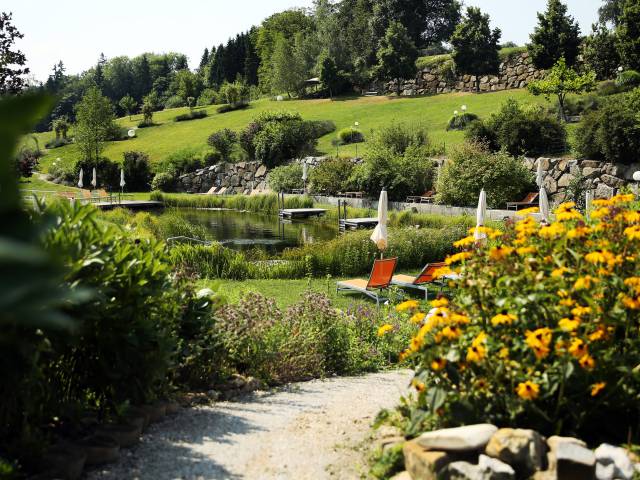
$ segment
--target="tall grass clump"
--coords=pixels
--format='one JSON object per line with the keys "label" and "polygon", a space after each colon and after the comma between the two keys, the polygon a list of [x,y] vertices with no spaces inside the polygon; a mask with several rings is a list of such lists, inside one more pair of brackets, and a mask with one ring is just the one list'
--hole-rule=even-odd
{"label": "tall grass clump", "polygon": [[[278,213],[278,203],[276,194],[253,195],[251,196],[241,195],[219,196],[203,195],[181,194],[168,194],[160,192],[152,192],[151,197],[152,200],[163,202],[167,206],[185,208],[225,208],[237,210],[244,210],[252,212],[275,214]],[[313,207],[313,200],[307,196],[291,196],[285,198],[285,208],[309,208]]]}

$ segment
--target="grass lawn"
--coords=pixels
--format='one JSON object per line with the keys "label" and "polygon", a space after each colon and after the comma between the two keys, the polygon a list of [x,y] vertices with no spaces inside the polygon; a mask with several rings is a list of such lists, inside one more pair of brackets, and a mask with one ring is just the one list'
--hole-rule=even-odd
{"label": "grass lawn", "polygon": [[[401,98],[387,97],[351,97],[332,100],[296,100],[277,102],[265,99],[254,102],[248,109],[218,115],[215,106],[206,107],[208,118],[176,123],[172,119],[179,114],[187,112],[187,108],[172,109],[154,113],[154,121],[158,126],[137,130],[137,138],[109,143],[104,152],[105,156],[115,161],[122,161],[122,152],[134,150],[146,152],[153,163],[158,162],[174,151],[184,148],[195,148],[203,151],[209,149],[206,143],[208,136],[219,129],[228,128],[239,131],[254,117],[264,110],[284,109],[298,112],[307,120],[333,120],[338,130],[358,122],[366,138],[375,129],[394,120],[423,124],[428,130],[434,144],[448,146],[459,143],[463,140],[463,133],[458,131],[446,132],[446,125],[454,110],[459,110],[461,105],[466,104],[469,111],[485,118],[510,97],[528,103],[540,103],[547,102],[541,97],[534,97],[525,90],[511,90],[484,94],[456,93],[424,97]],[[51,163],[59,158],[61,162],[72,164],[80,157],[76,145],[68,145],[47,152],[40,162],[42,171],[46,172]],[[332,141],[336,136],[335,132],[321,138],[318,147],[319,153],[336,153],[336,147],[332,146]],[[134,115],[131,120],[127,116],[118,120],[120,126],[135,127],[141,119],[141,115]],[[52,132],[35,135],[41,147],[54,136]],[[339,155],[355,155],[356,145],[339,147]],[[366,143],[358,145],[358,154],[362,154],[366,147]],[[34,144],[33,136],[25,137],[24,143]]]}
{"label": "grass lawn", "polygon": [[[228,302],[236,303],[245,295],[250,292],[259,293],[268,298],[274,299],[279,308],[284,308],[297,302],[303,293],[309,289],[328,295],[335,307],[343,309],[359,304],[375,305],[375,301],[361,294],[345,292],[336,293],[336,282],[342,279],[334,278],[312,278],[308,279],[284,280],[247,280],[239,281],[212,279],[201,280],[198,285],[202,288],[210,288],[225,297]],[[406,297],[422,298],[421,292],[413,290],[405,290]],[[430,290],[430,299],[432,294]]]}

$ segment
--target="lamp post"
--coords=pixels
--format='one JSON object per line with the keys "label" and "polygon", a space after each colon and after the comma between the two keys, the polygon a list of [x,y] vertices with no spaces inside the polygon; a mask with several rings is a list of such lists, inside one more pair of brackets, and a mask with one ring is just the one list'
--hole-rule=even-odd
{"label": "lamp post", "polygon": [[[355,146],[356,150],[356,155],[355,153],[356,159],[358,156],[358,142],[356,142]],[[360,124],[357,120],[354,124],[355,130],[357,130]],[[352,135],[353,137],[353,132]]]}
{"label": "lamp post", "polygon": [[638,185],[640,182],[640,171],[635,171],[637,172],[634,172],[632,177],[635,182],[636,182],[635,187],[635,192],[636,198],[638,195]]}
{"label": "lamp post", "polygon": [[619,66],[617,69],[617,79],[619,82],[620,78],[620,77],[624,69],[623,66]]}

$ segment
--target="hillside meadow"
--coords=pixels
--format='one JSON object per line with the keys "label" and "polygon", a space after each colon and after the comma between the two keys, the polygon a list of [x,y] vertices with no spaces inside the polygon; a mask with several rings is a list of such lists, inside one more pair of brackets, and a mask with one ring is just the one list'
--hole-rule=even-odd
{"label": "hillside meadow", "polygon": [[[307,120],[332,120],[336,125],[337,130],[352,125],[357,121],[366,138],[375,129],[392,121],[401,121],[422,124],[428,129],[432,142],[447,148],[463,141],[463,133],[459,131],[446,131],[447,122],[455,110],[460,110],[461,105],[467,105],[469,111],[484,118],[498,109],[502,103],[511,98],[527,103],[548,103],[541,97],[534,97],[524,89],[481,94],[465,93],[455,93],[424,97],[346,97],[334,99],[276,101],[264,99],[253,102],[248,109],[221,114],[216,113],[216,106],[205,107],[209,117],[185,122],[173,122],[177,115],[187,112],[187,108],[168,109],[154,113],[154,121],[158,126],[137,130],[137,137],[126,141],[108,142],[103,155],[115,161],[122,161],[122,152],[134,150],[146,152],[154,165],[172,153],[185,147],[204,151],[210,148],[206,143],[209,135],[217,130],[228,128],[238,131],[244,128],[255,116],[264,111],[282,109],[298,112]],[[41,160],[41,171],[46,173],[51,163],[59,158],[62,163],[73,163],[79,159],[79,153],[74,144],[48,151]],[[353,156],[356,152],[356,145],[341,146],[338,150],[332,143],[335,138],[335,132],[320,138],[317,149],[319,154],[334,154]],[[118,124],[124,127],[135,127],[142,119],[141,114],[117,119]],[[34,135],[41,147],[53,137],[53,132]],[[366,147],[366,143],[358,145],[358,155],[362,154]],[[25,143],[33,145],[33,135],[24,139]]]}

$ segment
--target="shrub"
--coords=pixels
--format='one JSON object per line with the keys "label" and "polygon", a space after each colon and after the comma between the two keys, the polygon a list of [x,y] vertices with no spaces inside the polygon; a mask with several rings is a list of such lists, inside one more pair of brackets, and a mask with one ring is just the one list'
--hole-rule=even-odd
{"label": "shrub", "polygon": [[250,105],[247,103],[240,103],[242,104],[233,105],[225,104],[220,106],[216,108],[216,112],[220,114],[228,113],[229,112],[249,108]]}
{"label": "shrub", "polygon": [[537,155],[545,153],[558,153],[566,151],[566,130],[564,124],[544,111],[541,107],[532,106],[524,109],[517,101],[511,99],[503,104],[499,112],[492,114],[482,127],[475,125],[467,131],[466,138],[476,142],[485,142],[489,140],[488,145],[493,150],[504,149],[512,155]]}
{"label": "shrub", "polygon": [[616,85],[621,91],[625,91],[630,90],[636,87],[640,86],[640,73],[634,70],[628,70],[619,74],[616,80]]}
{"label": "shrub", "polygon": [[555,222],[543,227],[528,216],[507,226],[504,232],[486,231],[492,239],[486,247],[474,248],[472,236],[461,242],[465,250],[447,260],[465,279],[457,284],[453,301],[435,303],[438,310],[426,318],[407,353],[417,365],[414,384],[419,390],[417,401],[405,410],[407,434],[413,435],[439,427],[488,422],[501,426],[532,428],[546,435],[575,435],[591,443],[637,441],[639,432],[627,430],[640,420],[637,405],[640,383],[635,369],[640,351],[640,342],[636,334],[639,327],[640,285],[638,258],[626,254],[637,249],[639,227],[632,195],[620,195],[608,200],[595,200],[591,220],[583,217],[570,203],[561,205],[555,212]]}
{"label": "shrub", "polygon": [[93,168],[96,167],[96,172],[97,188],[105,188],[108,190],[120,190],[120,166],[116,163],[107,158],[102,157],[98,160],[97,165],[94,161],[81,160],[76,163],[73,170],[73,174],[70,180],[75,182],[79,177],[80,168],[83,170],[84,178],[84,184],[89,187],[92,177]]}
{"label": "shrub", "polygon": [[516,201],[533,188],[533,175],[527,169],[522,159],[513,157],[505,152],[492,153],[480,144],[469,143],[458,146],[451,151],[448,160],[444,165],[441,170],[437,185],[437,202],[449,205],[471,207],[477,204],[479,192],[484,188],[487,194],[487,201],[490,208],[498,208],[505,207],[507,202]]}
{"label": "shrub", "polygon": [[197,101],[197,106],[205,106],[212,105],[218,103],[218,97],[219,99],[218,93],[215,89],[209,88],[205,88],[201,93]]}
{"label": "shrub", "polygon": [[599,96],[608,96],[613,95],[621,92],[617,85],[615,81],[604,81],[599,84],[597,92]]}
{"label": "shrub", "polygon": [[219,152],[224,161],[228,161],[235,145],[238,141],[238,137],[236,133],[229,129],[224,129],[214,133],[208,137],[208,144]]}
{"label": "shrub", "polygon": [[301,164],[296,162],[289,165],[284,165],[271,169],[268,176],[268,184],[272,191],[279,192],[290,191],[296,189],[300,189],[304,187],[304,183],[302,178],[303,172],[303,168]]}
{"label": "shrub", "polygon": [[127,191],[138,192],[142,192],[149,191],[153,177],[149,161],[148,155],[142,152],[129,151],[123,153],[123,163],[122,168],[124,172]]}
{"label": "shrub", "polygon": [[152,121],[147,121],[143,120],[139,122],[137,126],[139,128],[146,128],[156,126],[157,124]]}
{"label": "shrub", "polygon": [[242,81],[236,81],[232,83],[224,82],[220,89],[220,97],[222,97],[227,104],[235,109],[240,106],[247,106],[250,96],[250,92],[248,86]]}
{"label": "shrub", "polygon": [[207,113],[206,110],[192,110],[190,112],[176,116],[173,121],[179,122],[200,119],[207,117]]}
{"label": "shrub", "polygon": [[472,122],[477,121],[479,117],[472,113],[466,113],[466,112],[460,115],[456,114],[448,120],[447,130],[463,130],[467,128]]}
{"label": "shrub", "polygon": [[360,143],[365,141],[364,136],[361,131],[353,127],[347,127],[340,130],[337,135],[339,143],[343,145],[354,143]]}
{"label": "shrub", "polygon": [[45,143],[45,148],[49,149],[53,149],[61,147],[72,143],[72,140],[67,138],[55,138]]}
{"label": "shrub", "polygon": [[352,189],[349,180],[355,165],[351,160],[343,158],[331,158],[322,162],[314,168],[310,170],[309,177],[310,189],[315,193],[323,193],[329,195],[333,195],[339,192],[348,191]]}
{"label": "shrub", "polygon": [[37,166],[39,157],[41,156],[40,152],[34,150],[28,149],[22,149],[15,159],[15,169],[18,177],[25,177],[27,178],[33,176],[33,171]]}
{"label": "shrub", "polygon": [[310,125],[312,131],[315,138],[319,138],[335,131],[336,127],[334,122],[329,120],[315,120],[306,122]]}
{"label": "shrub", "polygon": [[278,112],[264,112],[248,125],[240,135],[240,144],[250,158],[260,161],[270,167],[276,166],[287,160],[300,157],[306,153],[313,151],[317,142],[315,135],[317,130],[310,122],[305,122],[299,114],[285,111]]}
{"label": "shrub", "polygon": [[581,156],[613,162],[629,164],[635,162],[640,148],[640,127],[637,121],[637,113],[640,106],[640,88],[628,93],[612,96],[605,100],[600,109],[586,115],[575,134],[575,148]]}
{"label": "shrub", "polygon": [[200,151],[194,148],[183,148],[172,153],[161,162],[158,168],[158,171],[163,172],[171,172],[176,176],[196,171],[197,170],[203,168],[203,164]]}
{"label": "shrub", "polygon": [[162,192],[175,192],[177,187],[177,179],[174,173],[168,172],[160,172],[155,175],[152,181],[151,186],[152,191],[158,190]]}
{"label": "shrub", "polygon": [[386,187],[390,200],[403,201],[410,195],[420,195],[432,188],[434,165],[432,158],[435,152],[429,145],[426,131],[418,127],[403,124],[393,123],[375,132],[368,149],[365,154],[363,163],[354,168],[349,181],[373,197],[379,196],[381,186]]}
{"label": "shrub", "polygon": [[164,104],[164,108],[167,109],[171,109],[175,108],[184,107],[185,106],[185,102],[183,98],[179,95],[175,95],[170,97],[165,100]]}

